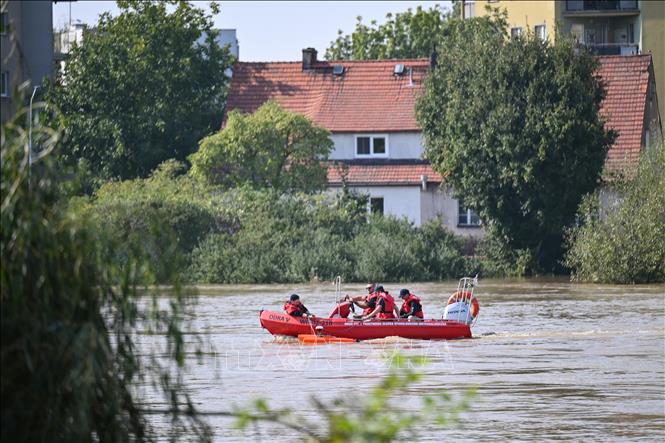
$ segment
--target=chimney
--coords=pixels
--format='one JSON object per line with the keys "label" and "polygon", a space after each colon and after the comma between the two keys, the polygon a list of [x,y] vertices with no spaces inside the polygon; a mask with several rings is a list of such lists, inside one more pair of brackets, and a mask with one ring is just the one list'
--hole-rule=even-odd
{"label": "chimney", "polygon": [[317,53],[316,49],[309,47],[311,48],[306,48],[302,50],[302,69],[303,71],[307,70],[312,69],[313,65],[317,63]]}

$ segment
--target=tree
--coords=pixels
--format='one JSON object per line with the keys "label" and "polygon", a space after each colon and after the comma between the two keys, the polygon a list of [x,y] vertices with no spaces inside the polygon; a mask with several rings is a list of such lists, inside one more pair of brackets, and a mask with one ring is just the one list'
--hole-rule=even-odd
{"label": "tree", "polygon": [[200,141],[200,149],[189,157],[193,167],[190,172],[193,176],[211,183],[230,187],[247,184],[255,188],[269,187],[279,190],[299,190],[308,192],[324,189],[326,182],[326,170],[320,161],[326,159],[333,145],[327,130],[316,126],[304,116],[283,110],[275,101],[269,101],[260,107],[254,114],[246,115],[233,111],[229,113],[225,129]]}
{"label": "tree", "polygon": [[592,194],[586,198],[580,208],[579,218],[582,223],[571,230],[569,238],[569,248],[566,255],[566,264],[573,269],[573,279],[580,281],[629,284],[665,282],[665,145],[662,141],[643,154],[637,174],[628,182],[613,184],[619,195],[618,204],[601,208],[598,194]]}
{"label": "tree", "polygon": [[[406,12],[386,15],[387,22],[379,26],[374,19],[369,26],[362,23],[362,17],[358,16],[355,30],[349,35],[343,35],[343,31],[339,29],[337,38],[326,51],[325,58],[329,60],[342,60],[346,59],[357,60],[384,59],[416,58],[429,57],[437,42],[438,33],[445,21],[452,15],[448,12],[441,10],[438,4],[427,10],[417,7],[415,13],[409,8]],[[459,7],[455,1],[454,9]]]}
{"label": "tree", "polygon": [[[223,73],[233,60],[226,48],[221,48],[215,41],[212,17],[185,2],[167,1],[147,2],[133,1],[117,1],[120,13],[113,18],[108,12],[101,15],[95,29],[85,34],[82,45],[73,48],[60,79],[48,87],[46,96],[65,128],[65,140],[60,156],[66,165],[83,165],[98,182],[118,177],[123,179],[147,176],[159,163],[171,158],[183,160],[196,149],[198,140],[218,128],[221,121],[228,78]],[[169,14],[170,5],[175,6]]]}
{"label": "tree", "polygon": [[[59,131],[37,125],[33,127],[32,140],[39,140],[42,150],[33,157],[32,167],[28,167],[28,133],[21,125],[27,115],[22,111],[2,129],[0,210],[0,266],[2,405],[0,434],[4,442],[158,441],[147,416],[147,404],[137,393],[150,382],[170,409],[171,428],[163,431],[174,440],[183,432],[192,431],[201,440],[211,440],[210,430],[198,417],[183,387],[182,372],[186,350],[182,331],[190,312],[186,295],[179,287],[175,267],[171,267],[172,290],[167,303],[161,306],[157,301],[165,295],[144,288],[151,281],[143,250],[132,250],[118,266],[111,258],[120,244],[111,240],[104,231],[87,220],[67,212],[58,195],[58,171],[52,154],[60,137]],[[155,341],[152,347],[139,349],[139,334],[150,334]]]}
{"label": "tree", "polygon": [[494,14],[487,17],[464,20],[451,20],[443,30],[440,45],[447,48],[439,53],[438,66],[427,78],[417,106],[417,118],[423,130],[426,157],[454,190],[455,196],[477,210],[484,221],[508,249],[516,252],[526,273],[555,270],[562,255],[563,229],[572,223],[582,196],[594,190],[598,182],[607,151],[615,135],[606,130],[598,111],[605,92],[595,73],[597,60],[585,51],[577,51],[570,40],[558,39],[555,44],[544,42],[531,34],[521,38],[507,39],[505,15]]}

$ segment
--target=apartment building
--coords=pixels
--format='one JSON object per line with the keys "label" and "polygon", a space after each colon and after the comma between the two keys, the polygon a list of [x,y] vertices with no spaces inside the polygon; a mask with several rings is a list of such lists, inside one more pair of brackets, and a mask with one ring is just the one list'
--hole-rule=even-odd
{"label": "apartment building", "polygon": [[[658,97],[665,97],[665,1],[657,0],[582,0],[496,1],[463,1],[465,17],[481,16],[488,13],[487,6],[505,9],[508,14],[509,30],[511,35],[518,35],[529,30],[544,39],[554,39],[559,35],[572,35],[580,45],[584,45],[599,55],[624,55],[651,54]],[[665,116],[665,100],[661,100],[659,107],[660,114]]]}
{"label": "apartment building", "polygon": [[41,84],[44,78],[51,78],[53,69],[52,1],[13,0],[0,3],[2,7],[0,14],[0,41],[2,62],[1,66],[0,93],[1,118],[3,122],[9,119],[15,111],[12,104],[13,94],[21,87],[28,87],[28,96],[34,87]]}

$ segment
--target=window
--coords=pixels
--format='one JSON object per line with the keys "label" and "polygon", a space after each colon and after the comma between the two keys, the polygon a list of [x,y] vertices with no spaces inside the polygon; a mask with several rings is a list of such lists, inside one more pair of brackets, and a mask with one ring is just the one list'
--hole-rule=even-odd
{"label": "window", "polygon": [[369,155],[370,153],[370,137],[359,137],[356,139],[356,143],[357,149],[356,148],[357,155]]}
{"label": "window", "polygon": [[510,33],[511,31],[511,37],[516,38],[521,37],[522,35],[522,28],[520,27],[512,27]]}
{"label": "window", "polygon": [[547,37],[546,36],[546,28],[544,24],[542,25],[536,25],[535,28],[535,33],[538,38],[542,41],[545,41]]}
{"label": "window", "polygon": [[475,211],[467,207],[465,207],[463,201],[458,201],[458,226],[471,227],[476,227],[482,225],[479,216],[475,212]]}
{"label": "window", "polygon": [[384,211],[384,198],[382,197],[370,197],[369,202],[369,209],[372,214],[376,214],[383,215]]}
{"label": "window", "polygon": [[4,35],[7,33],[8,25],[8,14],[7,12],[4,12],[0,13],[0,35]]}
{"label": "window", "polygon": [[7,71],[2,71],[0,81],[0,96],[5,97],[9,97],[9,72]]}
{"label": "window", "polygon": [[631,23],[627,25],[629,26],[628,27],[627,31],[628,35],[628,43],[633,43],[635,42],[634,33],[634,25],[635,24]]}
{"label": "window", "polygon": [[362,157],[365,156],[388,156],[388,139],[386,135],[360,135],[356,137],[356,156]]}

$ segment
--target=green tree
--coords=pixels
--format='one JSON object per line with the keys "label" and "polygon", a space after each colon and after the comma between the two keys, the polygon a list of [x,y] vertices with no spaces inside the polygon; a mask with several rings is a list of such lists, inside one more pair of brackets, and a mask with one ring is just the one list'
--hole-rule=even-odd
{"label": "green tree", "polygon": [[601,207],[598,194],[593,194],[586,198],[580,208],[579,217],[581,224],[571,230],[569,238],[569,248],[566,255],[566,264],[573,269],[573,279],[578,281],[628,284],[665,282],[665,147],[662,143],[643,154],[639,169],[634,178],[624,183],[615,184],[613,188],[619,198],[617,204]]}
{"label": "green tree", "polygon": [[426,156],[438,172],[444,175],[458,197],[475,209],[496,234],[498,241],[517,253],[523,272],[551,272],[557,269],[563,251],[562,242],[564,229],[572,223],[582,196],[594,190],[599,180],[607,151],[615,135],[606,130],[598,111],[605,92],[595,73],[597,60],[585,51],[577,51],[570,40],[558,39],[555,44],[542,41],[532,34],[516,39],[507,39],[505,16],[496,13],[491,16],[466,20],[450,20],[442,31],[441,45],[447,49],[440,52],[438,66],[428,77],[417,105],[417,118],[423,130]]}
{"label": "green tree", "polygon": [[114,18],[108,12],[101,15],[95,29],[85,34],[82,45],[75,47],[66,60],[66,67],[59,80],[48,86],[46,96],[65,129],[63,149],[58,153],[66,165],[82,165],[90,176],[99,183],[114,178],[124,179],[147,176],[157,165],[167,159],[183,160],[196,149],[198,140],[217,129],[221,121],[228,79],[223,73],[233,60],[226,48],[221,48],[214,40],[217,34],[213,29],[212,17],[185,2],[170,1],[148,2],[133,1],[117,1],[120,12]]}
{"label": "green tree", "polygon": [[445,21],[450,17],[451,13],[440,9],[439,4],[426,10],[418,6],[414,12],[409,8],[406,12],[386,15],[386,22],[380,25],[374,20],[370,22],[370,26],[365,25],[362,21],[362,17],[358,16],[355,30],[349,35],[344,35],[342,30],[338,30],[338,36],[326,51],[325,58],[329,60],[342,60],[346,59],[355,60],[386,59],[413,58],[429,57],[437,42],[438,33]]}
{"label": "green tree", "polygon": [[[156,292],[146,290],[144,285],[153,281],[142,250],[137,249],[128,254],[121,267],[111,258],[119,244],[87,220],[67,212],[59,199],[57,169],[52,152],[60,136],[60,132],[36,125],[33,129],[33,141],[38,141],[41,149],[30,168],[28,158],[28,134],[18,122],[25,122],[25,113],[20,113],[2,129],[1,178],[0,266],[2,405],[0,433],[2,441],[22,442],[157,441],[146,415],[146,405],[137,394],[138,387],[152,382],[156,393],[163,392],[163,402],[170,407],[172,428],[165,431],[175,439],[186,429],[202,440],[211,439],[209,428],[199,420],[183,388],[181,370],[184,360],[183,319],[190,315],[186,294],[180,290],[175,269],[171,267],[173,289],[167,305],[159,306]],[[155,348],[137,350],[137,334],[154,335]]]}
{"label": "green tree", "polygon": [[225,128],[218,133],[201,140],[199,150],[190,156],[192,175],[209,183],[230,187],[246,184],[256,188],[270,187],[279,190],[298,190],[309,192],[324,189],[326,182],[326,169],[321,163],[331,152],[333,144],[327,130],[316,126],[304,116],[286,111],[272,100],[262,105],[254,114],[246,115],[233,111],[229,113]]}

